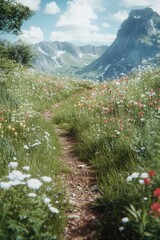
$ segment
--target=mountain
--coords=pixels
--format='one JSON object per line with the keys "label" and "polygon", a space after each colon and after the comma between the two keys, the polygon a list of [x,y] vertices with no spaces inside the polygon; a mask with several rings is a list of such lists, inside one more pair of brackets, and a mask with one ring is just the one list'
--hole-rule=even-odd
{"label": "mountain", "polygon": [[72,44],[68,42],[62,42],[57,41],[53,42],[41,42],[34,45],[32,47],[35,53],[32,64],[33,64],[33,68],[39,71],[41,71],[49,73],[59,72],[63,73],[64,72],[68,72],[73,73],[79,69],[83,68],[86,64],[87,65],[96,59],[101,55],[104,53],[107,48],[107,46],[94,46],[90,45],[82,46],[79,47]]}
{"label": "mountain", "polygon": [[76,73],[84,76],[97,78],[101,80],[106,80],[110,78],[116,78],[122,75],[127,74],[137,67],[145,62],[144,60],[150,60],[151,58],[155,58],[156,55],[160,53],[160,16],[150,8],[146,8],[144,9],[132,10],[129,15],[129,16],[122,24],[118,31],[117,36],[115,40],[112,44],[105,52],[105,53],[96,60],[90,64],[86,66],[81,70]]}

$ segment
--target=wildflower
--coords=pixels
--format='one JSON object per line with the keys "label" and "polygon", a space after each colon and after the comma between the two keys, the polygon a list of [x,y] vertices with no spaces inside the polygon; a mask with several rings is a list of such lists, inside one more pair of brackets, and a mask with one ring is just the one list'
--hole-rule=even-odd
{"label": "wildflower", "polygon": [[25,185],[25,182],[18,180],[15,179],[15,180],[10,181],[11,185],[14,186],[21,185]]}
{"label": "wildflower", "polygon": [[126,180],[127,180],[127,182],[133,181],[131,180],[133,179],[131,175],[129,176],[128,176]]}
{"label": "wildflower", "polygon": [[29,193],[28,196],[31,197],[35,197],[38,196],[34,193]]}
{"label": "wildflower", "polygon": [[36,190],[40,188],[42,184],[38,179],[33,179],[33,178],[27,181],[27,186],[32,189]]}
{"label": "wildflower", "polygon": [[139,176],[144,179],[144,178],[148,178],[149,176],[150,175],[146,172],[143,173]]}
{"label": "wildflower", "polygon": [[13,159],[15,161],[18,159],[14,156]]}
{"label": "wildflower", "polygon": [[9,190],[7,189],[11,188],[11,186],[12,186],[10,182],[0,182],[0,188],[4,189],[5,190]]}
{"label": "wildflower", "polygon": [[128,176],[126,180],[127,180],[127,182],[131,181],[135,178],[138,178],[139,177],[139,173],[138,172],[134,172],[129,176]]}
{"label": "wildflower", "polygon": [[17,138],[18,133],[16,132],[14,132],[14,134]]}
{"label": "wildflower", "polygon": [[137,172],[133,172],[135,173],[132,173],[131,177],[132,175],[132,178],[138,178],[139,177],[139,173]]}
{"label": "wildflower", "polygon": [[43,176],[42,179],[44,182],[51,182],[53,180],[51,178],[47,176]]}
{"label": "wildflower", "polygon": [[139,117],[142,118],[142,117],[144,113],[145,112],[139,112]]}
{"label": "wildflower", "polygon": [[141,148],[142,153],[145,149],[145,147],[141,147]]}
{"label": "wildflower", "polygon": [[124,229],[124,227],[122,225],[120,228],[119,226],[119,230],[121,233]]}
{"label": "wildflower", "polygon": [[8,167],[11,168],[16,168],[18,165],[18,163],[16,162],[9,162]]}
{"label": "wildflower", "polygon": [[30,167],[29,166],[25,166],[24,165],[23,170],[28,171],[29,171]]}
{"label": "wildflower", "polygon": [[49,203],[51,202],[51,199],[46,197],[44,199],[44,203],[48,204]]}
{"label": "wildflower", "polygon": [[160,199],[160,188],[156,188],[153,193],[154,197],[158,197],[156,198]]}
{"label": "wildflower", "polygon": [[121,219],[122,223],[126,223],[129,222],[129,218],[127,217],[125,217]]}
{"label": "wildflower", "polygon": [[140,179],[139,182],[140,184],[144,184],[144,179]]}
{"label": "wildflower", "polygon": [[153,213],[155,217],[158,217],[160,214],[160,203],[158,202],[156,202],[151,205],[151,209],[150,213]]}
{"label": "wildflower", "polygon": [[149,185],[151,182],[150,178],[144,178],[144,183],[145,185]]}
{"label": "wildflower", "polygon": [[57,209],[54,207],[49,207],[50,211],[53,213],[59,213],[58,209]]}
{"label": "wildflower", "polygon": [[25,179],[26,178],[28,178],[32,175],[28,174],[24,174],[21,172],[17,170],[14,170],[10,173],[9,173],[8,177],[9,179],[15,181],[13,180],[17,180],[21,181]]}
{"label": "wildflower", "polygon": [[30,148],[26,145],[24,145],[24,149],[28,150]]}
{"label": "wildflower", "polygon": [[149,176],[152,177],[157,173],[153,170],[149,170],[151,171],[148,171]]}

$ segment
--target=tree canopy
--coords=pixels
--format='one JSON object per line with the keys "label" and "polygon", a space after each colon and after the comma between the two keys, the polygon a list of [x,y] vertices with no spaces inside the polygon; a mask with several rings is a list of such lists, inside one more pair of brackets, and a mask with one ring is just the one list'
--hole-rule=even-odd
{"label": "tree canopy", "polygon": [[14,0],[0,0],[0,32],[5,33],[11,33],[16,34],[16,35],[20,33],[20,29],[23,22],[23,21],[27,20],[32,16],[33,12],[27,7],[19,3],[18,3]]}

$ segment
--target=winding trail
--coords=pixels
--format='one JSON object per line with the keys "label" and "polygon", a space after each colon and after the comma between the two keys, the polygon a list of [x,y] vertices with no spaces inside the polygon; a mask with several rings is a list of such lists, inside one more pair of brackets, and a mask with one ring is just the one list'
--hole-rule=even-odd
{"label": "winding trail", "polygon": [[[98,239],[96,230],[98,229],[99,223],[98,218],[99,220],[100,215],[93,206],[94,201],[99,195],[96,184],[96,178],[93,170],[90,165],[86,162],[79,160],[74,151],[76,142],[74,138],[64,129],[60,129],[59,126],[56,126],[56,132],[58,136],[63,149],[63,154],[62,159],[69,168],[71,172],[62,174],[62,181],[66,189],[68,200],[69,198],[70,209],[66,212],[66,216],[68,219],[68,223],[65,231],[64,240],[94,240]],[[46,120],[49,120],[53,114],[51,111],[48,111],[43,114]]]}

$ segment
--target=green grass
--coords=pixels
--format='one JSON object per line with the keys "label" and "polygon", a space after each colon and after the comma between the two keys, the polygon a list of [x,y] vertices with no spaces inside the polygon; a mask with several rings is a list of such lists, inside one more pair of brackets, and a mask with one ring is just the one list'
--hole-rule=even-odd
{"label": "green grass", "polygon": [[[36,74],[17,65],[12,68],[7,68],[7,63],[5,62],[0,84],[1,91],[0,102],[0,146],[2,150],[0,154],[0,162],[2,167],[0,171],[1,181],[7,181],[8,163],[14,161],[18,162],[18,168],[22,171],[23,166],[29,166],[32,177],[41,180],[42,176],[52,177],[53,183],[53,188],[49,194],[44,187],[38,192],[38,198],[24,200],[28,192],[28,188],[19,185],[7,190],[0,189],[1,193],[0,203],[3,221],[1,234],[4,239],[13,239],[5,229],[9,227],[12,229],[12,234],[15,238],[22,234],[26,227],[18,225],[25,205],[32,203],[33,207],[37,206],[42,209],[40,216],[35,210],[33,218],[41,222],[39,227],[35,226],[37,230],[25,230],[29,231],[22,239],[54,239],[60,239],[63,234],[65,223],[64,212],[66,208],[65,193],[60,179],[61,173],[68,170],[64,163],[60,160],[62,151],[55,129],[55,125],[59,124],[61,128],[66,128],[77,140],[75,151],[79,158],[89,162],[95,170],[100,196],[95,203],[102,213],[100,230],[102,239],[121,239],[136,239],[136,235],[143,240],[144,231],[140,233],[134,220],[132,219],[123,232],[118,231],[122,224],[120,219],[127,215],[126,206],[133,205],[143,213],[147,209],[147,221],[153,225],[150,212],[153,190],[160,185],[160,177],[158,173],[155,181],[151,180],[151,185],[139,184],[140,176],[129,183],[126,178],[134,172],[144,173],[151,169],[156,170],[160,167],[158,156],[160,143],[159,132],[159,104],[160,74],[159,70],[136,74],[118,81],[103,83],[80,81],[66,77],[59,78]],[[44,227],[50,218],[49,212],[42,200],[45,194],[51,195],[52,205],[58,209],[59,213],[56,217],[53,225],[49,225],[47,234]],[[42,113],[48,109],[52,112],[52,118],[46,122]],[[144,197],[147,192],[151,203],[144,206]],[[41,231],[47,235],[41,238],[37,234]],[[15,212],[12,207],[17,201]],[[9,207],[6,215],[6,203]],[[22,205],[20,199],[24,195]],[[32,221],[29,216],[27,221]],[[15,214],[19,217],[14,219]],[[44,214],[45,218],[41,223]],[[138,224],[142,225],[139,219]]]}
{"label": "green grass", "polygon": [[[68,101],[59,109],[54,114],[53,121],[66,127],[77,139],[76,151],[79,157],[84,160],[89,161],[95,170],[98,179],[98,183],[101,195],[100,199],[97,201],[97,205],[103,209],[104,213],[102,223],[102,233],[101,237],[108,236],[108,239],[128,239],[128,234],[130,235],[130,239],[134,238],[134,234],[128,233],[120,235],[118,224],[120,224],[120,220],[124,213],[123,212],[126,205],[131,203],[137,205],[140,200],[143,193],[142,189],[142,185],[129,184],[126,180],[127,176],[134,172],[145,172],[151,169],[156,169],[157,163],[154,159],[153,155],[157,155],[157,148],[155,143],[155,139],[159,131],[159,115],[158,111],[159,105],[159,88],[160,84],[159,79],[160,73],[157,69],[157,71],[136,75],[118,82],[112,82],[100,84],[94,84],[91,91],[84,92],[82,95],[72,101]],[[152,131],[155,134],[151,135]]]}

